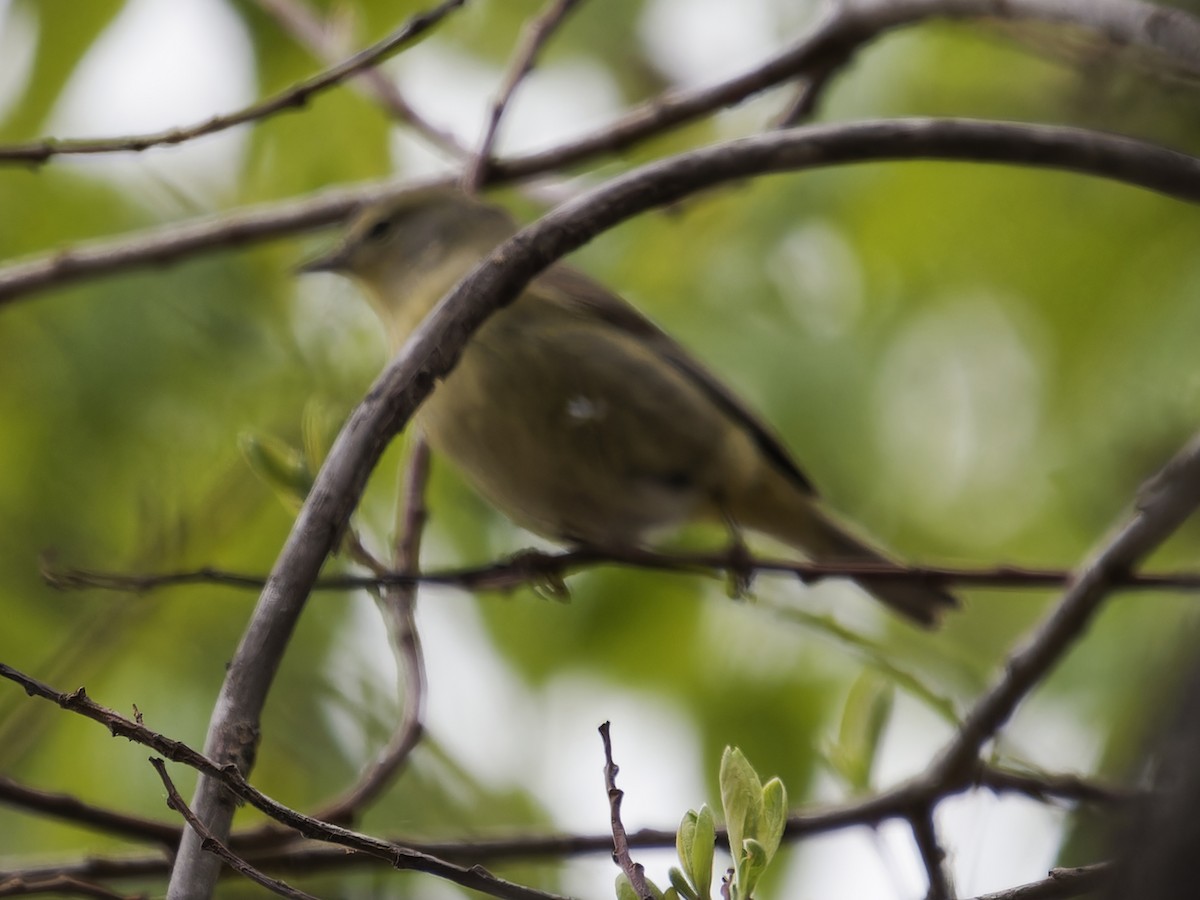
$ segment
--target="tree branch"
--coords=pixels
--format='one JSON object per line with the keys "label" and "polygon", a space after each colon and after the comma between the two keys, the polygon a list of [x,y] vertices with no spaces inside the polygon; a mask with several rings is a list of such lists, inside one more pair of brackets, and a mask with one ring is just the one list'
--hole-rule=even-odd
{"label": "tree branch", "polygon": [[[389,586],[381,600],[404,690],[402,716],[384,751],[358,782],[342,796],[324,806],[315,814],[317,818],[334,822],[353,822],[357,814],[390,784],[422,737],[426,687],[424,656],[415,621],[415,603],[419,580],[408,584]],[[412,447],[405,474],[394,558],[399,573],[413,577],[418,575],[420,545],[427,514],[424,496],[430,465],[429,447],[423,439],[417,439]]]}
{"label": "tree branch", "polygon": [[[0,676],[21,685],[28,694],[52,701],[64,709],[84,716],[105,725],[111,735],[123,737],[154,750],[167,758],[194,768],[235,798],[245,801],[268,816],[307,838],[324,841],[381,859],[397,869],[423,872],[504,900],[564,900],[558,896],[500,879],[478,866],[467,868],[449,863],[434,856],[316,819],[293,810],[252,787],[234,764],[221,765],[183,743],[169,738],[92,701],[81,688],[69,693],[58,691],[39,680],[0,662]],[[173,881],[178,868],[177,864],[172,870]],[[202,839],[198,845],[204,853]]]}
{"label": "tree branch", "polygon": [[[1083,129],[955,119],[901,119],[809,126],[774,135],[763,135],[694,152],[719,155],[748,141],[745,172],[729,175],[724,181],[767,171],[795,170],[864,162],[928,159],[1001,163],[1068,170],[1140,186],[1180,200],[1197,200],[1195,159],[1139,140]],[[37,291],[135,267],[173,262],[204,252],[249,245],[336,223],[365,202],[383,200],[433,183],[375,182],[282,204],[264,204],[221,217],[213,217],[118,238],[89,242],[0,269],[0,307]],[[792,161],[757,168],[749,162],[755,143],[781,141],[783,146],[756,148],[766,154],[796,154]],[[689,155],[657,163],[670,169]],[[651,167],[644,167],[623,177],[645,177]],[[491,183],[511,178],[506,175],[494,178]]]}
{"label": "tree branch", "polygon": [[934,19],[973,19],[984,18],[1075,25],[1099,32],[1115,43],[1140,47],[1165,57],[1182,70],[1200,74],[1200,20],[1185,11],[1132,0],[1094,0],[1088,3],[1065,3],[1060,0],[846,0],[830,5],[830,12],[802,40],[758,66],[714,86],[658,97],[586,136],[543,152],[494,161],[488,171],[499,180],[515,179],[551,169],[559,169],[599,155],[618,153],[649,137],[697,119],[799,76],[809,75],[821,83],[866,44],[895,29]]}
{"label": "tree branch", "polygon": [[[573,549],[556,553],[524,552],[491,563],[418,573],[381,570],[377,574],[323,576],[313,583],[313,591],[367,590],[418,585],[447,587],[470,591],[510,591],[531,583],[559,579],[594,568],[616,566],[657,572],[722,577],[732,568],[743,568],[756,575],[769,574],[791,575],[808,584],[831,578],[845,578],[868,583],[874,578],[945,586],[1033,589],[1066,587],[1076,574],[1068,569],[1028,568],[1010,565],[976,568],[845,562],[822,563],[740,555],[732,559],[727,552],[661,552],[629,548],[616,550]],[[141,594],[172,587],[209,585],[260,591],[267,581],[267,575],[235,572],[209,566],[162,573],[129,573],[54,566],[46,562],[41,577],[51,587],[64,591],[93,589]],[[1113,582],[1116,589],[1146,591],[1192,591],[1200,589],[1200,571],[1159,573],[1128,573]]]}
{"label": "tree branch", "polygon": [[1108,883],[1112,873],[1112,863],[1098,863],[1088,866],[1052,869],[1046,879],[997,892],[977,896],[972,900],[1064,900],[1089,894]]}
{"label": "tree branch", "polygon": [[1024,647],[1011,656],[998,682],[969,711],[959,732],[930,767],[927,778],[949,784],[967,777],[981,750],[1011,716],[1020,702],[1048,673],[1084,631],[1099,607],[1121,578],[1171,535],[1200,505],[1200,435],[1188,443],[1140,492],[1133,518],[1120,526],[1116,533],[1083,568],[1072,586]]}
{"label": "tree branch", "polygon": [[[456,158],[469,156],[469,151],[459,143],[453,134],[432,124],[413,107],[390,78],[378,69],[368,68],[348,83],[359,87],[383,107],[395,118],[411,127],[432,145]],[[293,38],[326,64],[334,64],[339,56],[326,26],[302,0],[255,0],[258,6],[276,19]]]}
{"label": "tree branch", "polygon": [[955,895],[950,877],[945,867],[946,853],[938,840],[932,805],[910,818],[910,824],[920,857],[924,865],[928,880],[928,888],[926,900],[953,900]]}
{"label": "tree branch", "polygon": [[29,878],[18,875],[10,876],[0,875],[0,897],[31,896],[44,894],[59,897],[73,896],[95,898],[99,900],[147,900],[146,895],[128,895],[115,892],[103,886],[64,874],[54,874],[44,878]]}
{"label": "tree branch", "polygon": [[62,820],[100,832],[137,841],[157,843],[173,849],[181,833],[178,828],[166,822],[135,816],[87,803],[72,795],[55,792],[48,792],[25,786],[6,776],[0,775],[0,802],[44,816]]}
{"label": "tree branch", "polygon": [[623,792],[617,788],[615,780],[619,770],[613,758],[610,731],[610,723],[606,721],[599,728],[605,756],[604,777],[609,806],[612,838],[612,858],[627,878],[636,896],[642,900],[655,900],[647,885],[643,866],[633,861],[630,853],[628,837],[621,818],[620,810],[623,798]]}
{"label": "tree branch", "polygon": [[218,216],[208,217],[162,228],[155,228],[115,238],[85,242],[70,248],[35,257],[0,269],[0,307],[41,290],[138,267],[171,263],[202,253],[241,247],[329,225],[339,221],[370,197],[382,198],[388,195],[389,184],[380,182],[359,186],[353,190],[335,189],[294,201],[258,205]]}
{"label": "tree branch", "polygon": [[158,774],[168,794],[167,806],[178,812],[201,840],[203,849],[228,864],[233,870],[275,894],[295,900],[319,900],[315,896],[294,888],[282,881],[270,877],[261,872],[232,852],[203,825],[187,805],[169,776],[162,758],[151,758],[150,762]]}
{"label": "tree branch", "polygon": [[507,70],[499,91],[491,107],[485,130],[478,149],[466,167],[461,178],[463,191],[475,194],[487,180],[491,156],[501,120],[517,88],[533,69],[540,50],[580,0],[549,0],[549,4],[527,25]]}
{"label": "tree branch", "polygon": [[464,4],[465,0],[444,0],[438,6],[413,16],[388,37],[355,54],[342,62],[279,93],[235,112],[213,117],[201,123],[136,136],[102,139],[51,139],[0,148],[0,163],[41,164],[56,156],[71,154],[101,154],[117,152],[140,152],[155,146],[174,145],[250,122],[261,120],[281,111],[301,108],[314,96],[371,67],[413,43],[451,12]]}
{"label": "tree branch", "polygon": [[[490,257],[452,289],[408,341],[349,418],[330,451],[284,545],[228,669],[210,724],[205,751],[222,765],[233,764],[247,772],[256,742],[260,712],[304,603],[330,550],[337,545],[371,472],[393,435],[402,429],[434,384],[452,369],[471,334],[496,309],[511,301],[532,277],[561,256],[637,213],[679,200],[696,190],[757,175],[867,160],[925,157],[1015,163],[1104,175],[1179,197],[1200,200],[1200,160],[1136,141],[1074,129],[957,121],[933,123],[921,120],[776,132],[695,151],[632,171],[555,210],[501,245]],[[184,834],[169,895],[172,900],[185,896],[209,896],[217,868],[203,865],[199,842]],[[192,808],[220,840],[228,837],[234,810],[220,783],[202,775]]]}

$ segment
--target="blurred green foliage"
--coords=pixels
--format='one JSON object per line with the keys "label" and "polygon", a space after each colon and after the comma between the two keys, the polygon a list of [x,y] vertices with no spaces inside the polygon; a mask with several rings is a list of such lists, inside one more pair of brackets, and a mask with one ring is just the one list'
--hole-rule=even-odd
{"label": "blurred green foliage", "polygon": [[[1066,174],[911,162],[784,176],[715,191],[602,236],[573,260],[662,322],[772,420],[833,506],[910,560],[1073,566],[1200,421],[1198,220],[1193,209],[1151,194]],[[143,596],[50,590],[37,574],[42,553],[63,565],[151,573],[204,565],[265,574],[287,533],[292,513],[240,454],[239,434],[264,435],[275,446],[303,446],[305,410],[318,403],[336,427],[384,362],[383,342],[353,289],[323,279],[298,285],[291,268],[316,242],[295,240],[102,279],[28,298],[0,309],[0,659],[67,690],[85,683],[91,696],[197,747],[254,595],[198,586]],[[548,760],[540,731],[503,733],[509,722],[540,722],[555,688],[588,679],[566,726],[616,719],[618,754],[655,760],[654,728],[621,731],[619,711],[648,697],[677,711],[695,760],[656,759],[662,768],[697,766],[705,782],[650,824],[666,828],[684,809],[715,801],[721,749],[732,743],[788,785],[794,804],[812,795],[829,745],[863,790],[892,732],[932,747],[946,732],[913,735],[904,707],[874,685],[862,699],[862,658],[786,609],[830,611],[919,684],[963,708],[1046,606],[1049,592],[972,591],[940,635],[913,634],[840,584],[805,591],[779,578],[756,582],[761,604],[730,602],[718,582],[607,569],[573,577],[568,604],[528,591],[476,598],[428,590],[441,637],[430,645],[437,708],[429,739],[365,823],[380,832],[439,839],[555,829],[563,804],[601,802],[599,742],[571,737],[588,755]],[[824,97],[822,119],[942,113],[1090,124],[1195,148],[1194,91],[1051,32],[959,26],[906,30],[864,50]],[[347,182],[397,174],[396,124],[346,86],[248,130],[226,192],[196,192],[185,166],[140,176],[87,159],[0,170],[0,260]],[[269,703],[255,782],[282,801],[308,809],[343,788],[387,740],[400,702],[373,605],[363,596],[321,595],[309,605]],[[1134,594],[1116,599],[1038,697],[1086,753],[1060,754],[1019,718],[997,752],[1044,767],[1118,775],[1133,762],[1152,693],[1176,670],[1196,617],[1189,597]],[[0,774],[166,821],[162,791],[141,751],[8,685],[0,687]],[[0,130],[4,142],[40,138],[82,57],[128,3],[17,0],[0,8],[0,31],[22,27],[35,41],[27,70],[10,78]],[[637,30],[648,2],[586,3],[549,47],[547,63],[586,60],[627,104],[650,97],[668,81]],[[528,545],[442,466],[434,465],[428,563],[477,563]],[[498,73],[537,2],[471,3],[415,52],[465,54]],[[7,807],[0,810],[0,868],[129,848],[114,839]],[[271,93],[320,68],[255,2],[231,4],[253,47],[257,94]],[[714,122],[695,124],[589,168],[601,174],[759,126],[785,101],[779,95]],[[349,0],[317,5],[350,24],[351,48],[381,37],[419,4]],[[328,896],[421,896],[419,879],[361,872],[299,881]],[[387,546],[400,447],[377,473],[359,522],[371,546]],[[453,711],[490,703],[494,682],[471,654],[493,655],[512,685],[489,734]],[[519,752],[502,772],[477,770],[454,739],[456,730]],[[1163,566],[1191,565],[1200,533],[1193,525],[1159,555]],[[560,879],[553,866],[494,868],[553,889]],[[568,798],[552,796],[538,770],[552,764],[576,785]],[[415,105],[437,87],[417,79],[401,85]],[[722,535],[702,528],[677,540],[709,546]],[[226,896],[251,895],[230,881]]]}

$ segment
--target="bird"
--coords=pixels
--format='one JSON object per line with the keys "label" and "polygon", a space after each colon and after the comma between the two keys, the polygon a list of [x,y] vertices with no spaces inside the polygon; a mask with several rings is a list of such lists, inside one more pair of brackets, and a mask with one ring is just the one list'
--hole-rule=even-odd
{"label": "bird", "polygon": [[[536,534],[572,546],[602,550],[640,548],[656,535],[696,520],[724,521],[740,541],[741,529],[765,534],[820,562],[885,563],[889,557],[826,511],[814,486],[770,427],[672,337],[612,291],[570,266],[558,262],[533,279],[513,302],[492,314],[470,338],[458,362],[417,411],[415,422],[436,454],[451,461],[482,496],[514,522]],[[418,188],[360,208],[332,248],[301,267],[302,272],[336,272],[359,284],[397,350],[444,295],[519,229],[509,212],[452,186]],[[913,622],[931,628],[958,602],[954,595],[933,584],[871,578],[864,590]]]}

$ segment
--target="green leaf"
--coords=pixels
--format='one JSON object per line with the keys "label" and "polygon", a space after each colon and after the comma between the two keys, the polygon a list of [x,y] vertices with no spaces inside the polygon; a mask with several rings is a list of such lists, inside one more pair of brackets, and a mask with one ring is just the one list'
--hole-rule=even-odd
{"label": "green leaf", "polygon": [[716,838],[716,827],[715,818],[710,807],[705,803],[701,808],[696,820],[696,826],[689,863],[690,868],[689,873],[697,894],[705,900],[710,897],[714,853]]}
{"label": "green leaf", "polygon": [[839,731],[838,744],[830,751],[830,762],[856,793],[864,793],[870,789],[875,758],[894,705],[895,689],[893,682],[873,672],[864,671],[853,684],[847,698]]}
{"label": "green leaf", "polygon": [[769,861],[769,857],[764,846],[757,840],[749,838],[744,841],[742,847],[744,864],[737,870],[736,883],[738,890],[738,896],[746,900],[752,897],[755,888]]}
{"label": "green leaf", "polygon": [[312,472],[318,471],[335,439],[342,421],[327,402],[314,397],[305,404],[301,417],[301,429],[303,453],[309,468]]}
{"label": "green leaf", "polygon": [[706,899],[710,896],[716,829],[713,813],[707,805],[703,805],[700,811],[689,810],[684,816],[677,833],[677,853],[691,886],[690,895]]}
{"label": "green leaf", "polygon": [[18,14],[35,16],[37,45],[32,66],[21,98],[7,116],[0,131],[7,138],[31,138],[37,134],[82,59],[123,6],[123,0],[90,0],[84,3],[77,3],[70,0],[27,0],[16,5],[10,15]]}
{"label": "green leaf", "polygon": [[733,855],[737,882],[741,884],[742,862],[744,855],[743,846],[747,839],[756,836],[761,818],[763,798],[761,781],[751,765],[739,749],[727,747],[722,757],[719,778],[721,795],[731,851]]}
{"label": "green leaf", "polygon": [[692,888],[688,883],[687,877],[680,868],[673,866],[669,869],[668,875],[672,886],[668,891],[668,896],[673,893],[689,900],[700,900]]}
{"label": "green leaf", "polygon": [[301,452],[285,442],[269,435],[244,432],[239,437],[239,446],[252,471],[272,488],[289,509],[298,510],[312,486],[313,476]]}
{"label": "green leaf", "polygon": [[764,849],[768,864],[774,856],[780,844],[787,819],[787,793],[782,781],[776,777],[769,780],[763,788],[763,815],[757,837]]}
{"label": "green leaf", "polygon": [[620,873],[616,878],[615,884],[617,900],[641,900],[633,888],[627,877],[624,873]]}
{"label": "green leaf", "polygon": [[[634,889],[623,871],[617,876],[615,884],[617,900],[642,900]],[[667,896],[648,877],[646,883],[648,889],[655,900],[669,900],[669,892]]]}

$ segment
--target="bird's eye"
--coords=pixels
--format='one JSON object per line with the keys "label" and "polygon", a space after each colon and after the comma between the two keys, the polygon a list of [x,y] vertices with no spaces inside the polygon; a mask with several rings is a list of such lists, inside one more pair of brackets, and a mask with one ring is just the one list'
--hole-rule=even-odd
{"label": "bird's eye", "polygon": [[366,231],[365,236],[366,240],[371,241],[378,241],[385,237],[390,230],[392,224],[389,219],[383,219],[376,222]]}

